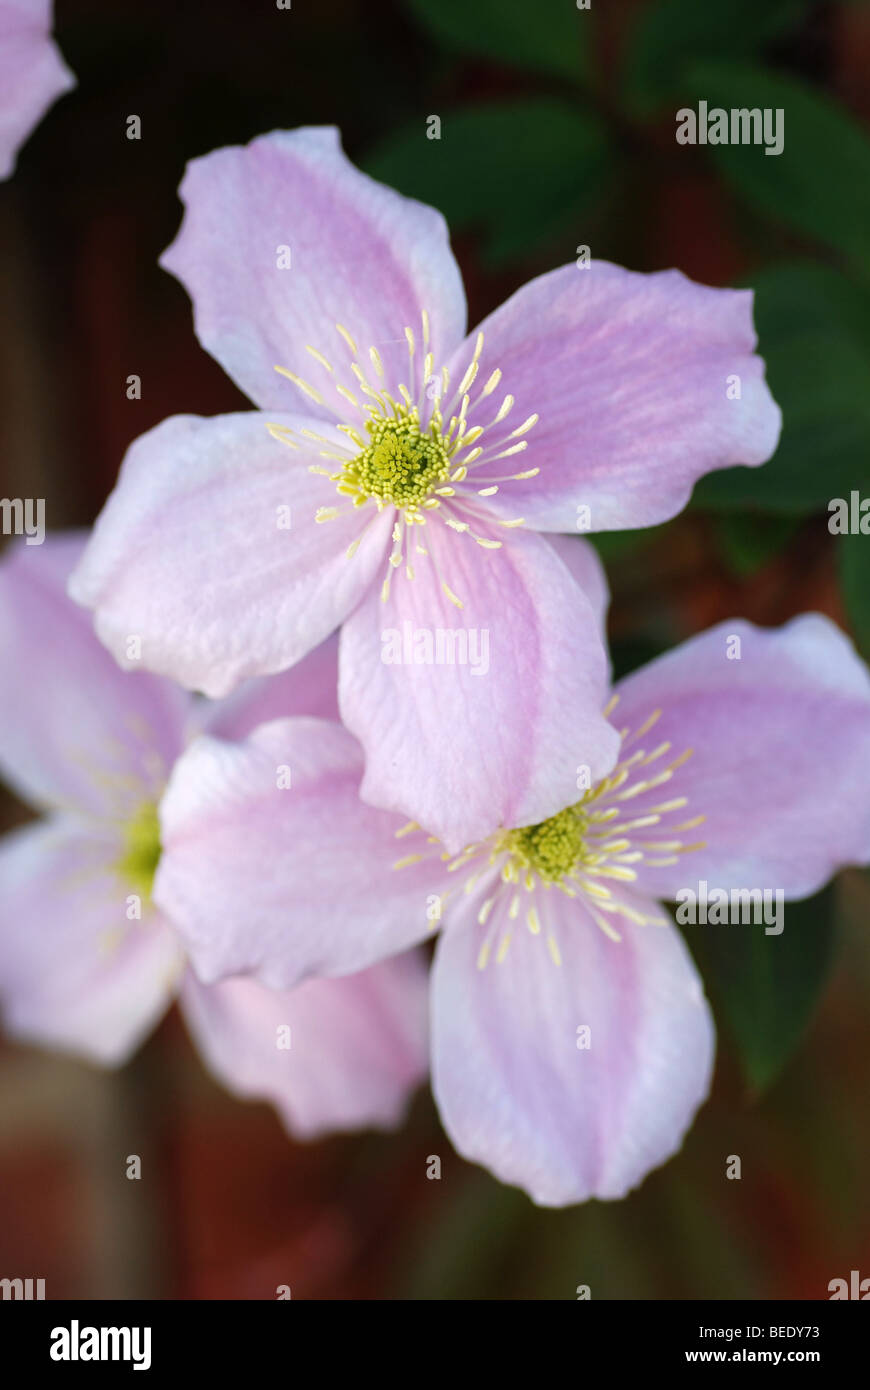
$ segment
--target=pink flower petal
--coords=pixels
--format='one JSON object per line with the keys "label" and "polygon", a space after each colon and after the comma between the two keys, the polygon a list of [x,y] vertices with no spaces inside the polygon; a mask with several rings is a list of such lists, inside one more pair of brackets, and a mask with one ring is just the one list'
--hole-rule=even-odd
{"label": "pink flower petal", "polygon": [[602,641],[606,642],[606,627],[610,596],[609,587],[604,567],[594,545],[579,536],[549,534],[544,538],[570,571],[575,580],[584,592],[596,615]]}
{"label": "pink flower petal", "polygon": [[[688,641],[625,679],[618,688],[620,699],[611,719],[622,728],[637,729],[658,708],[663,713],[646,738],[632,746],[650,749],[670,740],[672,748],[639,775],[651,776],[688,748],[695,750],[668,782],[623,802],[633,816],[644,816],[655,803],[683,796],[689,801],[644,834],[655,841],[671,840],[669,825],[704,814],[704,823],[677,836],[685,844],[705,841],[705,847],[680,856],[676,864],[640,868],[638,882],[646,894],[665,898],[706,878],[710,887],[781,888],[788,897],[802,897],[817,891],[840,866],[870,862],[870,792],[865,771],[870,765],[870,674],[847,638],[824,616],[808,613],[778,629],[763,630],[741,620],[725,622]],[[739,640],[739,660],[727,655],[735,637]]]}
{"label": "pink flower petal", "polygon": [[60,95],[75,85],[75,78],[64,62],[51,36],[52,16],[52,0],[0,0],[0,180],[12,174],[19,148]]}
{"label": "pink flower petal", "polygon": [[104,1064],[119,1064],[125,1061],[158,1021],[174,995],[183,958],[172,933],[157,915],[144,910],[141,921],[126,919],[128,889],[112,868],[121,847],[95,839],[93,834],[59,818],[24,827],[0,839],[0,1000],[6,1031],[20,1039],[74,1052]]}
{"label": "pink flower petal", "polygon": [[259,725],[280,718],[301,715],[309,715],[338,722],[338,636],[334,634],[289,669],[279,675],[246,682],[228,698],[217,702],[203,701],[197,712],[202,730],[216,737],[231,741],[241,741]]}
{"label": "pink flower petal", "polygon": [[162,784],[180,747],[190,702],[183,692],[142,672],[124,673],[95,638],[90,616],[71,603],[64,586],[86,543],[83,532],[47,536],[41,545],[14,544],[4,555],[0,570],[0,772],[25,800],[36,805],[61,805],[102,814],[135,810],[131,802],[144,800]]}
{"label": "pink flower petal", "polygon": [[[469,536],[458,536],[436,522],[425,527],[429,557],[421,560],[413,581],[397,572],[386,604],[374,590],[343,627],[340,650],[340,704],[344,721],[366,748],[366,773],[361,792],[366,800],[412,817],[453,851],[484,838],[501,825],[516,826],[541,821],[577,798],[578,765],[590,765],[594,778],[610,770],[618,743],[601,713],[606,700],[606,662],[595,611],[552,546],[532,533],[502,531],[503,549],[482,551]],[[438,586],[433,564],[465,606],[458,610]],[[426,656],[431,651],[432,664],[415,664],[414,653]]]}
{"label": "pink flower petal", "polygon": [[465,303],[460,274],[450,251],[446,226],[440,214],[379,184],[355,169],[342,152],[337,129],[309,128],[263,135],[245,147],[224,148],[190,163],[180,190],[186,209],[181,231],[160,262],[181,280],[194,302],[196,331],[200,341],[249,396],[262,408],[312,410],[312,399],[274,373],[276,364],[290,369],[322,391],[329,404],[313,408],[323,418],[348,418],[348,404],[335,391],[329,372],[305,350],[310,346],[331,360],[346,361],[347,347],[335,329],[338,322],[351,333],[368,367],[368,348],[377,347],[393,384],[407,377],[406,325],[420,338],[422,309],[430,315],[433,351],[440,366],[465,330]]}
{"label": "pink flower petal", "polygon": [[409,852],[395,834],[401,823],[392,816],[365,805],[357,796],[363,761],[357,744],[343,727],[301,717],[261,726],[243,745],[233,745],[205,736],[196,740],[178,762],[161,806],[163,856],[155,879],[154,899],[180,932],[199,977],[208,983],[232,975],[253,974],[272,988],[290,988],[311,975],[344,975],[360,970],[423,939],[430,927],[427,917],[428,895],[439,890],[446,876],[439,857],[392,872],[390,867]]}
{"label": "pink flower petal", "polygon": [[233,979],[206,987],[188,971],[181,989],[181,1006],[200,1051],[221,1082],[234,1094],[272,1101],[292,1135],[309,1139],[336,1130],[396,1126],[401,1120],[411,1094],[428,1072],[427,973],[422,953],[408,953],[355,975],[333,980],[311,980],[290,991],[273,991],[251,979]]}
{"label": "pink flower petal", "polygon": [[[503,373],[498,392],[471,409],[470,425],[491,424],[503,395],[512,394],[516,403],[502,423],[489,428],[479,442],[486,450],[470,476],[477,488],[491,479],[538,467],[538,477],[504,485],[485,504],[500,517],[523,516],[530,527],[558,531],[619,529],[652,525],[672,517],[686,505],[695,481],[707,472],[736,464],[760,465],[774,453],[780,429],[780,414],[765,384],[752,323],[751,292],[719,290],[695,284],[675,270],[644,276],[598,260],[585,269],[567,266],[529,282],[483,322],[484,343],[478,379],[484,383],[496,367]],[[472,354],[471,338],[453,356],[450,379],[464,370]],[[523,454],[487,462],[487,455],[526,439],[529,445]],[[508,435],[534,413],[541,418],[516,441]],[[731,378],[740,378],[741,399],[728,398]]]}
{"label": "pink flower petal", "polygon": [[[98,520],[92,539],[69,587],[75,601],[94,608],[97,633],[123,666],[133,665],[126,653],[131,635],[141,638],[142,665],[216,698],[227,694],[243,679],[278,672],[292,664],[331,633],[355,605],[383,562],[391,524],[387,514],[372,521],[352,559],[346,553],[365,523],[349,510],[320,525],[314,519],[318,507],[340,502],[329,479],[308,472],[308,463],[324,464],[314,443],[309,456],[286,448],[268,433],[265,417],[254,412],[207,419],[173,417],[138,439],[129,450],[116,488]],[[304,418],[283,416],[275,422],[298,430],[307,426]]]}
{"label": "pink flower petal", "polygon": [[471,917],[442,934],[434,964],[432,1006],[434,1092],[447,1131],[460,1154],[491,1169],[500,1180],[523,1187],[538,1205],[561,1206],[592,1198],[620,1198],[676,1151],[709,1087],[714,1046],[713,1024],[695,968],[679,933],[672,927],[621,927],[623,941],[614,943],[597,928],[579,901],[553,892],[544,929],[554,928],[563,964],[555,965],[544,938],[506,920],[507,892],[486,925],[503,913],[502,929],[514,928],[506,958],[477,967],[483,931]]}

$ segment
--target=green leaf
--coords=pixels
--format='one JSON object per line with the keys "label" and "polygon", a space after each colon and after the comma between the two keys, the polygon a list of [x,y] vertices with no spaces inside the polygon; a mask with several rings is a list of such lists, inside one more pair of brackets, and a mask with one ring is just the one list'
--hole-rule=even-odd
{"label": "green leaf", "polygon": [[755,320],[761,354],[766,359],[768,382],[783,414],[783,433],[774,459],[759,468],[735,468],[706,476],[695,489],[693,503],[697,506],[723,509],[751,506],[773,513],[800,515],[824,509],[833,496],[847,496],[852,488],[870,487],[870,292],[835,270],[810,263],[790,263],[755,274]]}
{"label": "green leaf", "polygon": [[591,17],[589,12],[580,12],[573,0],[477,0],[469,4],[467,0],[407,0],[408,7],[420,22],[442,43],[461,52],[476,54],[495,61],[543,71],[582,82],[588,69],[588,39]]}
{"label": "green leaf", "polygon": [[772,516],[754,513],[737,515],[727,512],[717,517],[715,530],[720,551],[731,572],[742,580],[757,573],[787,546],[800,523],[797,518]]}
{"label": "green leaf", "polygon": [[870,144],[858,124],[843,110],[813,88],[792,77],[757,67],[720,62],[694,63],[686,74],[686,86],[697,100],[706,100],[709,109],[758,108],[782,111],[783,150],[779,155],[768,155],[763,144],[712,144],[705,146],[726,179],[745,200],[772,221],[842,252],[865,274],[870,273]]}
{"label": "green leaf", "polygon": [[431,1183],[432,1189],[443,1188],[438,1194],[438,1212],[397,1283],[397,1297],[425,1300],[444,1298],[472,1298],[476,1289],[497,1287],[512,1248],[516,1246],[530,1215],[528,1198],[516,1189],[501,1185],[487,1173],[475,1170],[465,1173],[457,1165],[454,1180],[449,1184]]}
{"label": "green leaf", "polygon": [[744,59],[755,55],[772,39],[795,24],[809,9],[808,0],[731,0],[727,3],[701,3],[697,0],[661,0],[643,9],[634,29],[628,49],[623,75],[624,89],[629,106],[639,114],[648,114],[678,91],[686,64],[707,58]]}
{"label": "green leaf", "polygon": [[[847,613],[855,635],[856,642],[863,655],[870,661],[870,535],[846,535],[840,539],[838,548],[840,577]],[[870,491],[865,496],[870,497]]]}
{"label": "green leaf", "polygon": [[646,549],[656,540],[659,532],[664,527],[649,527],[649,528],[626,531],[597,532],[588,534],[583,537],[593,544],[603,562],[609,563]]}
{"label": "green leaf", "polygon": [[522,256],[549,239],[564,238],[563,260],[573,259],[575,245],[584,241],[582,220],[602,193],[611,163],[606,127],[597,118],[556,100],[542,98],[454,110],[443,116],[440,139],[429,140],[424,118],[400,129],[376,149],[363,165],[370,175],[441,209],[453,230],[470,228],[484,232],[484,257],[496,266]]}
{"label": "green leaf", "polygon": [[777,1076],[800,1041],[818,1001],[831,960],[834,935],[835,888],[831,884],[820,893],[806,900],[786,902],[783,909],[783,929],[780,935],[767,935],[761,924],[688,925],[683,930],[710,993],[714,1008],[724,1019],[735,1042],[744,1076],[755,1092],[766,1089]]}

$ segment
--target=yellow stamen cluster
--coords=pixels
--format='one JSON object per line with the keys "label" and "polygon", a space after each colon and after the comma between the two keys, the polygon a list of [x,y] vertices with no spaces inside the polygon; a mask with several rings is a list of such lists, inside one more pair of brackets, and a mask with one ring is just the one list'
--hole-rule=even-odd
{"label": "yellow stamen cluster", "polygon": [[392,418],[374,417],[365,426],[371,442],[357,457],[345,465],[337,490],[352,497],[357,507],[372,498],[402,509],[417,508],[427,500],[436,484],[448,482],[452,465],[439,430],[432,424],[427,432],[422,432],[417,410],[403,410]]}
{"label": "yellow stamen cluster", "polygon": [[580,803],[562,811],[545,821],[532,826],[506,832],[500,838],[500,849],[510,855],[517,867],[535,874],[544,883],[550,884],[560,881],[573,870],[583,852],[585,830],[587,822]]}
{"label": "yellow stamen cluster", "polygon": [[153,882],[161,855],[160,828],[156,804],[150,801],[142,804],[135,813],[125,824],[123,830],[123,853],[116,866],[118,874],[146,902],[150,901]]}

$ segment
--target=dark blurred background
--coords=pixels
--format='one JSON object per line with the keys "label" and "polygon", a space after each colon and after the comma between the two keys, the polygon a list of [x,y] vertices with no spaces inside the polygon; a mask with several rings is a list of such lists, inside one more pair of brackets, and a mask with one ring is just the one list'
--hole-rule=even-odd
{"label": "dark blurred background", "polygon": [[[703,481],[684,516],[654,530],[597,537],[614,592],[611,632],[617,669],[627,670],[690,633],[736,613],[769,625],[812,607],[835,617],[870,657],[870,538],[829,534],[828,501],[870,491],[870,7],[799,0],[595,0],[587,12],[567,0],[296,0],[284,11],[269,0],[58,1],[56,37],[79,82],[37,128],[0,196],[0,496],[44,497],[50,529],[92,522],[132,438],[170,414],[244,409],[245,401],[194,339],[187,296],[156,264],[181,217],[176,192],[186,159],[281,126],[338,124],[349,156],[374,175],[441,208],[449,219],[475,322],[532,275],[574,259],[577,246],[640,271],[675,266],[706,283],[753,285],[760,345],[786,424],[777,457],[762,470],[731,470]],[[716,1087],[679,1156],[626,1201],[547,1213],[454,1156],[427,1092],[400,1133],[292,1144],[268,1107],[234,1102],[206,1076],[174,1014],[129,1067],[118,1073],[0,1043],[0,1274],[46,1276],[51,1297],[264,1298],[286,1282],[296,1298],[572,1298],[581,1283],[597,1298],[818,1298],[853,1268],[870,1277],[870,943],[870,877],[855,871],[790,915],[782,938],[709,940],[699,961],[721,1025]],[[712,105],[784,108],[785,152],[769,158],[760,147],[686,147],[675,143],[675,110],[704,98]],[[147,1180],[126,1182],[122,1157],[140,1153]],[[9,796],[0,803],[0,827],[27,817]],[[427,1155],[441,1155],[442,1181],[426,1180]],[[730,1154],[742,1156],[742,1180],[725,1179]],[[127,116],[141,116],[142,140],[126,139]],[[142,400],[126,399],[129,374],[142,377]],[[441,141],[426,139],[428,116],[441,117]]]}

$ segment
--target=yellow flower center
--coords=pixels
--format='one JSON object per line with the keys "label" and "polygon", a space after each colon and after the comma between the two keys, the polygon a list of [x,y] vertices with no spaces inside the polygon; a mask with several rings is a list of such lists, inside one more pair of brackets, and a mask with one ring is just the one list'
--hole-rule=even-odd
{"label": "yellow flower center", "polygon": [[146,903],[150,901],[153,883],[161,854],[160,829],[156,803],[145,801],[125,824],[123,830],[123,852],[116,866],[119,874]]}
{"label": "yellow flower center", "polygon": [[341,492],[353,492],[358,506],[371,497],[403,509],[418,507],[428,499],[436,484],[449,481],[451,464],[446,445],[436,424],[432,423],[426,432],[422,431],[416,410],[399,412],[393,419],[378,416],[367,422],[365,427],[371,441],[365,449],[343,467]]}
{"label": "yellow flower center", "polygon": [[584,834],[589,821],[582,811],[583,802],[579,802],[542,822],[528,827],[504,832],[500,838],[499,849],[508,853],[519,870],[531,870],[543,883],[552,884],[560,881],[571,873],[584,855]]}

